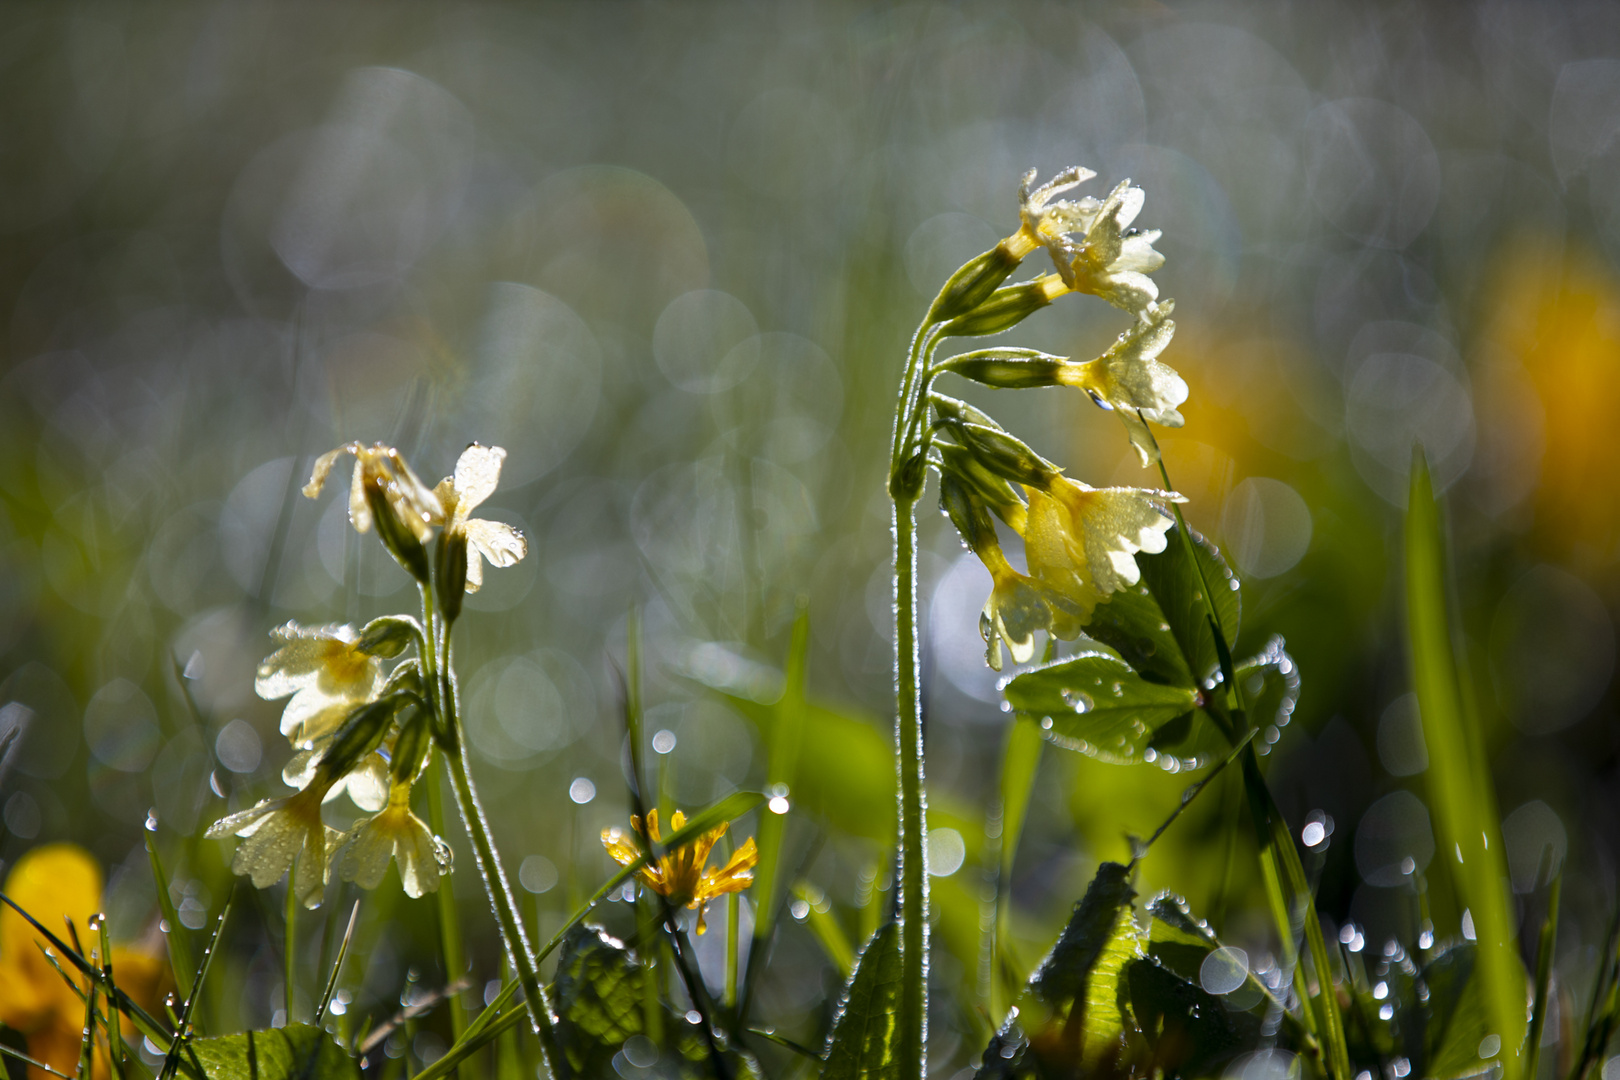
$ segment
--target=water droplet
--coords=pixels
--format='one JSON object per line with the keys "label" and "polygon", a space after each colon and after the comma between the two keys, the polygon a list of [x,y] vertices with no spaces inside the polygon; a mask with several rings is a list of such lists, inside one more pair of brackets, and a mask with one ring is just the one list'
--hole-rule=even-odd
{"label": "water droplet", "polygon": [[1051,730],[1053,726],[1053,722],[1052,717],[1048,716],[1041,719],[1041,726],[1043,730]]}
{"label": "water droplet", "polygon": [[1158,630],[1161,632],[1169,632],[1170,628],[1169,624],[1162,620],[1158,625]]}
{"label": "water droplet", "polygon": [[1122,683],[1116,680],[1111,687],[1111,692],[1114,697],[1118,698],[1123,697],[1124,692]]}
{"label": "water droplet", "polygon": [[1083,714],[1089,712],[1096,706],[1092,697],[1083,691],[1064,689],[1061,694],[1064,701],[1077,713]]}
{"label": "water droplet", "polygon": [[155,808],[150,808],[145,821],[145,828],[149,831],[156,831],[158,823],[157,812]]}
{"label": "water droplet", "polygon": [[1003,699],[1000,703],[1000,710],[1003,712],[1011,712],[1013,707],[1009,701]]}

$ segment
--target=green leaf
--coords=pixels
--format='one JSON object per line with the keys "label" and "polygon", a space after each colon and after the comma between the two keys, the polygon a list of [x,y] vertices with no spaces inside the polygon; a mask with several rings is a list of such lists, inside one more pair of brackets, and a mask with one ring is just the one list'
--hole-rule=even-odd
{"label": "green leaf", "polygon": [[1103,862],[1053,948],[1035,972],[1018,1003],[1018,1014],[1004,1025],[986,1048],[979,1078],[1073,1075],[1107,1069],[1121,1058],[1128,1024],[1121,1004],[1122,976],[1128,965],[1142,954],[1132,912],[1131,867]]}
{"label": "green leaf", "polygon": [[[806,691],[809,633],[808,610],[801,605],[793,627],[782,695],[771,710],[771,721],[765,731],[769,746],[766,792],[780,783],[791,791],[795,780],[803,726],[807,710]],[[753,933],[756,943],[765,941],[772,932],[780,891],[780,861],[786,826],[786,814],[762,814],[757,831],[758,857],[755,874],[756,920]],[[766,951],[756,945],[754,954]]]}
{"label": "green leaf", "polygon": [[1262,729],[1271,724],[1281,729],[1290,721],[1299,697],[1301,682],[1297,664],[1285,650],[1283,637],[1273,634],[1260,654],[1235,665],[1234,676],[1241,688],[1250,724]]}
{"label": "green leaf", "polygon": [[1223,1064],[1242,1052],[1258,1047],[1262,1018],[1248,1011],[1227,1009],[1222,1000],[1149,959],[1130,963],[1125,975],[1134,1017],[1152,1053],[1152,1063],[1167,1075],[1202,1076],[1217,1074]]}
{"label": "green leaf", "polygon": [[[583,924],[570,931],[560,953],[552,1000],[558,1015],[557,1042],[574,1075],[589,1077],[615,1076],[614,1058],[631,1038],[646,1038],[645,991],[648,972],[635,953],[597,927]],[[644,1049],[657,1051],[658,1063],[651,1067],[655,1073],[697,1080],[714,1080],[716,1071],[707,1042],[700,1031],[666,1006],[663,1029],[667,1045],[653,1047],[648,1039]],[[726,1072],[732,1078],[758,1077],[758,1067],[751,1057],[734,1049],[724,1051]]]}
{"label": "green leaf", "polygon": [[1515,918],[1490,772],[1476,718],[1468,716],[1456,661],[1448,601],[1444,527],[1421,447],[1415,449],[1406,525],[1406,595],[1408,642],[1412,674],[1430,766],[1424,774],[1436,823],[1440,851],[1456,855],[1443,861],[1451,868],[1459,896],[1471,914],[1477,938],[1477,980],[1491,1032],[1500,1036],[1503,1065],[1509,1080],[1519,1075],[1518,1053],[1526,1033],[1526,977],[1515,939]]}
{"label": "green leaf", "polygon": [[333,1038],[319,1027],[300,1023],[273,1030],[261,1030],[193,1040],[190,1048],[209,1080],[358,1080],[360,1073],[357,1062],[346,1053]]}
{"label": "green leaf", "polygon": [[1020,715],[1035,720],[1053,743],[1111,763],[1126,764],[1156,761],[1162,754],[1186,759],[1189,768],[1220,753],[1224,743],[1212,725],[1190,723],[1198,694],[1188,687],[1149,682],[1122,660],[1103,652],[1085,652],[1024,673],[1011,680],[1005,690],[1006,699]]}
{"label": "green leaf", "polygon": [[[1193,915],[1183,898],[1164,892],[1149,903],[1150,922],[1147,950],[1149,957],[1161,967],[1192,984],[1202,986],[1206,958],[1223,946],[1208,925]],[[1283,1029],[1287,1034],[1286,1045],[1297,1046],[1303,1034],[1297,1018],[1283,1010],[1271,990],[1250,970],[1242,983],[1229,992],[1218,995],[1227,1009],[1264,1015],[1269,1008],[1282,1018]]]}
{"label": "green leaf", "polygon": [[901,978],[898,925],[892,921],[880,926],[863,949],[832,1028],[821,1080],[892,1080],[899,1077],[897,1020]]}
{"label": "green leaf", "polygon": [[1010,949],[1011,893],[1012,872],[1044,744],[1039,724],[1029,717],[1019,717],[1008,729],[1000,779],[1001,829],[991,978],[990,1009],[992,1024],[1000,1025],[1011,999],[1022,986],[1027,974],[1015,966]]}
{"label": "green leaf", "polygon": [[1422,981],[1429,991],[1429,999],[1424,1009],[1424,1041],[1427,1060],[1422,1075],[1433,1080],[1453,1080],[1460,1077],[1480,1075],[1488,1069],[1478,1052],[1480,1043],[1491,1031],[1491,1021],[1481,980],[1476,978],[1477,949],[1473,942],[1461,942],[1439,953],[1422,970]]}
{"label": "green leaf", "polygon": [[1203,599],[1203,580],[1209,581],[1212,599],[1230,648],[1236,641],[1242,611],[1236,578],[1214,545],[1197,534],[1191,534],[1198,565],[1190,561],[1174,527],[1167,535],[1167,548],[1158,554],[1139,554],[1135,557],[1142,576],[1140,585],[1117,592],[1097,607],[1085,633],[1115,650],[1150,681],[1195,688],[1210,678],[1217,669],[1218,659]]}

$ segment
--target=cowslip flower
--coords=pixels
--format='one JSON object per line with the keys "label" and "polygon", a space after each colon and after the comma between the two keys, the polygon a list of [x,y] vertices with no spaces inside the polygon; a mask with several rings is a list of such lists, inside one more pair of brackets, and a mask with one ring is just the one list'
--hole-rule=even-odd
{"label": "cowslip flower", "polygon": [[481,587],[484,561],[497,568],[509,567],[525,557],[528,545],[522,532],[505,523],[468,516],[496,490],[506,451],[499,447],[486,447],[474,442],[459,456],[453,476],[444,478],[433,491],[444,513],[445,532],[464,536],[468,550],[465,592],[474,594]]}
{"label": "cowslip flower", "polygon": [[320,456],[315,462],[310,479],[301,492],[310,499],[318,497],[338,457],[352,453],[355,458],[349,497],[350,524],[360,533],[368,533],[374,522],[374,515],[366,494],[367,485],[379,488],[394,517],[414,534],[418,542],[425,543],[430,537],[433,528],[444,521],[444,512],[435,494],[416,476],[397,449],[378,442],[368,447],[355,440],[338,447]]}
{"label": "cowslip flower", "polygon": [[1016,571],[996,544],[976,553],[992,575],[992,591],[980,616],[980,632],[986,643],[986,662],[995,672],[1003,669],[1003,644],[1016,663],[1023,664],[1033,659],[1035,631],[1041,630],[1058,639],[1071,640],[1077,637],[1092,609],[1062,591],[1051,588],[1046,582]]}
{"label": "cowslip flower", "polygon": [[[708,901],[729,893],[741,891],[751,885],[758,854],[754,839],[749,837],[720,868],[710,868],[706,864],[713,845],[728,831],[729,823],[723,823],[679,848],[647,862],[638,872],[644,883],[675,905],[698,910],[697,934],[706,933],[705,906]],[[601,839],[609,854],[622,866],[631,865],[642,856],[642,849],[633,836],[615,827],[602,830]],[[645,824],[635,815],[631,819],[634,830],[656,843],[660,840],[657,810],[649,810]],[[684,826],[687,817],[677,809],[670,818],[676,832]]]}
{"label": "cowslip flower", "polygon": [[1055,377],[1059,383],[1085,390],[1098,405],[1117,412],[1144,467],[1151,464],[1159,458],[1157,443],[1146,425],[1146,420],[1168,427],[1181,427],[1185,421],[1177,407],[1188,399],[1188,385],[1175,370],[1157,359],[1173,338],[1176,324],[1170,318],[1175,303],[1168,299],[1147,311],[1099,357],[1083,363],[1062,365]]}
{"label": "cowslip flower", "polygon": [[1038,247],[1059,251],[1066,242],[1065,234],[1082,229],[1089,224],[1100,204],[1096,199],[1089,197],[1078,202],[1054,199],[1059,195],[1095,177],[1095,171],[1079,166],[1073,166],[1060,172],[1045,184],[1031,188],[1039,172],[1031,168],[1022,177],[1019,190],[1020,229],[1001,243],[1014,258],[1021,259]]}
{"label": "cowslip flower", "polygon": [[365,889],[375,889],[380,885],[391,860],[397,862],[403,887],[407,895],[416,898],[437,889],[442,875],[449,873],[452,857],[450,846],[432,832],[410,809],[411,783],[397,782],[391,786],[385,807],[378,813],[355,824],[342,838],[334,863],[342,880],[355,882]]}
{"label": "cowslip flower", "polygon": [[314,909],[321,904],[328,875],[328,855],[341,835],[321,820],[321,806],[333,780],[317,769],[313,780],[300,791],[286,797],[261,801],[258,805],[223,818],[208,829],[205,836],[213,840],[234,834],[244,840],[238,845],[232,861],[232,873],[249,876],[256,888],[265,889],[281,878],[297,859],[291,886],[297,898],[307,908]]}
{"label": "cowslip flower", "polygon": [[[85,1003],[40,950],[49,944],[16,911],[7,906],[0,910],[0,1023],[25,1036],[29,1055],[60,1073],[75,1076],[80,1062]],[[64,917],[75,927],[85,950],[100,948],[92,916],[101,909],[103,884],[100,868],[90,854],[74,844],[58,843],[35,848],[20,857],[7,875],[4,888],[7,896],[54,933],[60,934]],[[119,946],[112,949],[112,967],[118,985],[149,1010],[155,1008],[167,967],[161,957],[144,950]],[[93,1062],[93,1078],[105,1080],[110,1068],[104,1051],[98,1049]],[[29,1080],[49,1080],[51,1073],[29,1066]],[[126,1018],[122,1023],[127,1037],[134,1037],[134,1027]]]}
{"label": "cowslip flower", "polygon": [[259,665],[254,690],[267,701],[292,695],[281,717],[280,730],[296,746],[306,747],[336,731],[354,708],[375,699],[386,681],[380,660],[356,648],[360,632],[348,625],[301,626],[292,621],[270,632],[282,645]]}
{"label": "cowslip flower", "polygon": [[1166,533],[1173,522],[1162,506],[1168,502],[1186,502],[1185,497],[1173,492],[1133,488],[1093,488],[1065,477],[1058,477],[1046,492],[1028,488],[1029,504],[1025,536],[1026,556],[1032,576],[1074,601],[1088,620],[1095,605],[1111,594],[1141,580],[1134,554],[1163,552],[1167,545]]}

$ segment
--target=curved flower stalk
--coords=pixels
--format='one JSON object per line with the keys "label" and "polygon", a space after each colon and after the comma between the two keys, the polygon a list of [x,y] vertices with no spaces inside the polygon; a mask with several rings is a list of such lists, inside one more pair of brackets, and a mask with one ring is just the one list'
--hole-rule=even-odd
{"label": "curved flower stalk", "polygon": [[[280,726],[297,752],[282,774],[295,793],[228,816],[209,829],[208,837],[239,836],[232,869],[264,889],[292,870],[291,890],[306,907],[318,906],[332,872],[367,889],[378,887],[394,862],[407,895],[418,897],[437,890],[452,866],[452,849],[411,810],[413,786],[437,750],[443,755],[507,953],[524,989],[530,1019],[552,1066],[567,1068],[555,1051],[551,1019],[537,968],[465,761],[450,638],[463,596],[481,586],[483,563],[509,567],[527,554],[523,533],[507,525],[470,516],[497,488],[505,450],[473,444],[461,454],[452,475],[430,490],[393,446],[350,442],[317,458],[304,495],[318,497],[339,456],[355,456],[349,495],[349,519],[359,533],[375,531],[387,550],[417,581],[422,604],[420,617],[396,613],[363,626],[287,624],[272,633],[280,647],[260,665],[255,689],[266,699],[289,698]],[[321,805],[343,791],[367,814],[341,835],[322,822]]]}
{"label": "curved flower stalk", "polygon": [[[708,902],[721,896],[746,889],[752,884],[759,853],[751,836],[719,868],[707,866],[707,862],[714,845],[729,829],[729,821],[704,833],[686,845],[664,854],[642,866],[637,875],[645,885],[675,905],[698,910],[696,933],[701,936],[706,932],[705,908]],[[610,856],[622,866],[630,866],[642,857],[643,848],[633,837],[615,827],[602,830],[601,839]],[[634,831],[655,844],[661,841],[657,809],[649,809],[645,823],[633,814],[631,820]],[[671,816],[671,828],[678,832],[686,823],[685,815],[677,809]]]}
{"label": "curved flower stalk", "polygon": [[[896,739],[899,774],[899,885],[901,985],[897,1034],[898,1074],[905,1080],[922,1080],[926,1040],[928,920],[924,775],[917,626],[915,508],[930,468],[941,473],[941,506],[991,573],[994,587],[980,620],[990,666],[1000,668],[1004,646],[1021,663],[1033,657],[1035,631],[1072,639],[1109,594],[1137,578],[1135,552],[1163,550],[1170,519],[1163,506],[1180,498],[1175,493],[1128,488],[1094,489],[1074,481],[978,409],[931,392],[934,379],[949,369],[997,386],[1081,385],[1101,404],[1172,424],[1186,389],[1168,368],[1153,367],[1173,331],[1150,275],[1164,260],[1152,246],[1160,234],[1132,229],[1145,201],[1142,190],[1122,181],[1103,200],[1058,198],[1096,174],[1076,165],[1038,187],[1027,173],[1019,189],[1019,228],[992,249],[965,264],[946,282],[913,338],[897,399],[889,476],[895,544]],[[933,355],[945,338],[997,335],[1071,291],[1096,295],[1139,318],[1114,349],[1088,366],[1029,350],[996,348],[934,366]],[[991,513],[1025,538],[1030,573],[1017,572],[1002,550]],[[1045,249],[1057,272],[1022,283],[1003,284],[1029,254]]]}

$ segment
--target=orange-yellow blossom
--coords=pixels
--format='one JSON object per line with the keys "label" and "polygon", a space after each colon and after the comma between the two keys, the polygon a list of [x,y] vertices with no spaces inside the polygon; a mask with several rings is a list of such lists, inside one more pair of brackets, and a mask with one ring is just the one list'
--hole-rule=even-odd
{"label": "orange-yellow blossom", "polygon": [[[675,904],[698,910],[697,932],[701,935],[707,930],[703,907],[708,901],[728,893],[741,891],[751,885],[758,854],[754,839],[750,837],[734,851],[729,860],[718,869],[706,866],[713,845],[729,829],[729,823],[723,823],[686,844],[642,865],[638,874],[646,885]],[[631,865],[642,856],[643,850],[634,837],[615,827],[602,830],[601,839],[609,854],[622,866]],[[657,843],[661,839],[656,810],[648,810],[646,828],[638,817],[632,816],[633,829]],[[677,809],[671,816],[672,829],[679,831],[687,821],[685,815]]]}

